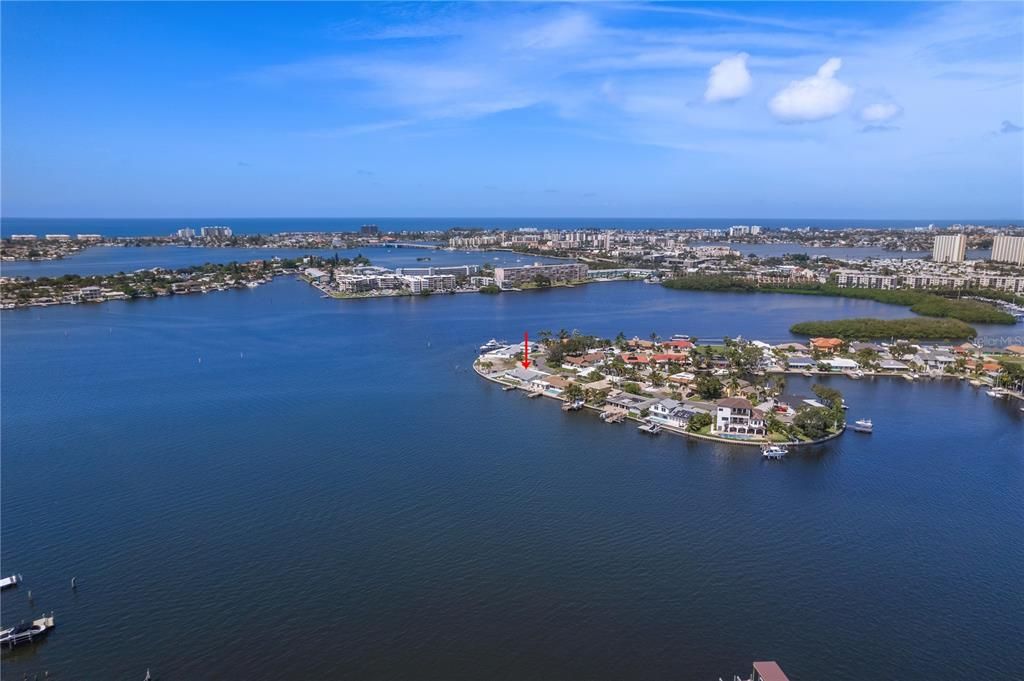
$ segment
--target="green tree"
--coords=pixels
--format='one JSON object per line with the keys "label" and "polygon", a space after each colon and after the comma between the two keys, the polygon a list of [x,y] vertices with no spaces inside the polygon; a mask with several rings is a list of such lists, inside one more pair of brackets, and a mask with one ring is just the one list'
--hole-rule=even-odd
{"label": "green tree", "polygon": [[799,410],[794,419],[794,425],[807,437],[811,439],[818,439],[825,436],[828,432],[832,420],[828,410],[820,407],[808,407]]}
{"label": "green tree", "polygon": [[584,399],[585,395],[584,389],[577,383],[573,382],[566,388],[565,393],[566,398],[570,401],[574,401]]}
{"label": "green tree", "polygon": [[716,399],[722,396],[723,386],[721,381],[717,377],[709,375],[701,375],[695,380],[694,385],[696,392],[702,399],[709,400]]}
{"label": "green tree", "polygon": [[712,415],[702,412],[701,413],[697,413],[690,417],[687,424],[687,429],[691,432],[697,432],[711,425],[713,421]]}

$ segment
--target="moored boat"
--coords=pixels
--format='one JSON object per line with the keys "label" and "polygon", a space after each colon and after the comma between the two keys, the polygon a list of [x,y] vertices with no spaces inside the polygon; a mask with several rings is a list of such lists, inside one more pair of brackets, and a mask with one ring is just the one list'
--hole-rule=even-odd
{"label": "moored boat", "polygon": [[660,425],[652,422],[648,422],[638,427],[638,431],[644,432],[651,435],[656,435],[660,433],[662,429]]}
{"label": "moored boat", "polygon": [[55,626],[55,622],[53,612],[48,616],[44,615],[30,623],[23,623],[6,629],[0,630],[0,646],[5,646],[11,648],[16,645],[32,642],[38,638],[44,635]]}
{"label": "moored boat", "polygon": [[853,428],[856,432],[869,433],[873,433],[873,422],[869,419],[860,419],[856,421],[855,420]]}
{"label": "moored boat", "polygon": [[502,347],[501,343],[500,343],[495,339],[493,338],[479,348],[480,352],[484,353],[492,351]]}
{"label": "moored boat", "polygon": [[762,456],[767,459],[774,460],[779,460],[788,454],[788,450],[785,446],[776,444],[764,444],[762,447]]}

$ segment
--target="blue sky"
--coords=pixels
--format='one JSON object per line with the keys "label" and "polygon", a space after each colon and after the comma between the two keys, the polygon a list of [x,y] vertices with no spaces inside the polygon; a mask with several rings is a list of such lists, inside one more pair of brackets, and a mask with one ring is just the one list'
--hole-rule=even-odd
{"label": "blue sky", "polygon": [[835,3],[535,4],[2,3],[2,211],[5,216],[465,216],[981,218],[1024,218],[1024,11],[1021,3]]}

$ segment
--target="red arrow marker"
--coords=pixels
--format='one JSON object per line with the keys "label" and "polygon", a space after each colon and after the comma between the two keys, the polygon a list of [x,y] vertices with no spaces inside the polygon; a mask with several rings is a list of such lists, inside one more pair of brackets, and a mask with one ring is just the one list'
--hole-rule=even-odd
{"label": "red arrow marker", "polygon": [[524,332],[524,358],[521,365],[525,368],[529,368],[530,364],[529,357],[529,345],[528,332]]}

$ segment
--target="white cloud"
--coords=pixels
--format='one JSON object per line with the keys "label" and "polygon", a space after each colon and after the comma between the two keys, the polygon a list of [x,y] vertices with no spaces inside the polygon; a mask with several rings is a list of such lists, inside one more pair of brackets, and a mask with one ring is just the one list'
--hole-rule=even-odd
{"label": "white cloud", "polygon": [[749,59],[748,53],[740,53],[734,56],[726,58],[711,68],[704,97],[706,101],[713,102],[737,99],[747,94],[751,90],[752,80],[746,65]]}
{"label": "white cloud", "polygon": [[853,95],[854,90],[834,77],[843,64],[840,58],[829,58],[820,68],[815,75],[805,79],[792,81],[772,98],[769,104],[771,111],[776,117],[785,122],[801,122],[822,120],[836,115],[848,107]]}
{"label": "white cloud", "polygon": [[890,120],[901,114],[903,110],[902,107],[894,103],[876,103],[867,106],[862,109],[860,113],[861,120],[868,123],[878,123]]}

